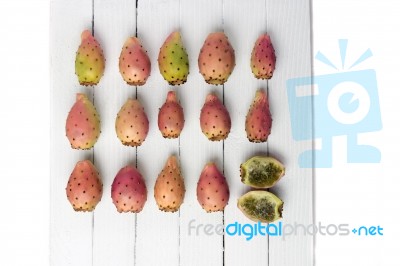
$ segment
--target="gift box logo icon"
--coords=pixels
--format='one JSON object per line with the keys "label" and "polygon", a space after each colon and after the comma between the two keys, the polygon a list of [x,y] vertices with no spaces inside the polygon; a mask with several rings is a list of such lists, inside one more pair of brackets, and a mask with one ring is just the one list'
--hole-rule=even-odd
{"label": "gift box logo icon", "polygon": [[[297,141],[321,140],[321,148],[304,152],[299,155],[299,163],[300,167],[308,168],[312,167],[321,168],[327,168],[332,167],[332,138],[336,136],[347,136],[347,163],[379,163],[381,159],[380,149],[370,145],[358,145],[358,134],[382,130],[382,125],[376,74],[375,70],[371,69],[354,71],[350,70],[373,55],[369,48],[345,71],[320,76],[294,78],[287,81],[287,88],[293,138]],[[347,46],[347,40],[339,40],[339,46],[341,54],[342,65],[344,69]],[[339,69],[325,56],[318,51],[316,59],[334,68]]]}

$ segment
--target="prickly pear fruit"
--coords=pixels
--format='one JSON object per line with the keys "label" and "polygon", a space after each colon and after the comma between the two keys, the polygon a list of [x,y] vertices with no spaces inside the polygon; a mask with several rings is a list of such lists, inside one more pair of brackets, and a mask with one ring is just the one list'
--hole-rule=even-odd
{"label": "prickly pear fruit", "polygon": [[266,93],[262,90],[257,90],[254,100],[250,108],[246,117],[245,126],[246,134],[247,132],[247,137],[250,142],[266,142],[271,131],[272,120],[271,115],[269,108],[269,104],[268,99]]}
{"label": "prickly pear fruit", "polygon": [[283,204],[282,200],[273,194],[267,191],[251,191],[245,194],[239,198],[237,203],[238,207],[243,213],[247,217],[251,220],[257,222],[261,222],[270,223],[282,218]]}
{"label": "prickly pear fruit", "polygon": [[150,74],[151,69],[151,65],[150,60],[145,49],[143,48],[139,39],[135,37],[129,37],[125,42],[120,55],[119,60],[119,70],[124,80],[130,85],[136,86],[140,86],[145,84]]}
{"label": "prickly pear fruit", "polygon": [[225,178],[222,174],[218,169],[214,163],[208,163],[204,168],[200,176],[199,180],[197,184],[197,199],[199,203],[205,211],[210,212],[223,211],[229,200],[229,188]]}
{"label": "prickly pear fruit", "polygon": [[183,109],[179,103],[175,91],[169,91],[167,95],[167,99],[159,111],[158,118],[158,127],[164,138],[178,138],[184,126],[184,116]]}
{"label": "prickly pear fruit", "polygon": [[144,142],[149,130],[149,122],[146,114],[143,107],[138,100],[128,99],[125,103],[121,108],[117,115],[115,126],[116,132],[118,137],[123,145],[130,146],[140,146]]}
{"label": "prickly pear fruit", "polygon": [[183,202],[185,193],[185,187],[184,182],[178,162],[176,156],[170,156],[167,161],[163,169],[159,175],[156,181],[154,189],[154,196],[157,204],[160,210],[167,212],[174,212],[178,210]]}
{"label": "prickly pear fruit", "polygon": [[66,122],[66,135],[70,143],[72,148],[77,149],[89,149],[93,147],[97,140],[99,136],[100,132],[100,121],[99,116],[92,102],[88,99],[86,95],[82,93],[78,93],[76,96],[76,102],[72,107],[68,115]]}
{"label": "prickly pear fruit", "polygon": [[88,159],[83,161],[79,161],[74,168],[71,174],[67,184],[66,191],[67,197],[72,206],[75,211],[93,211],[98,203],[101,199],[102,195],[102,189],[103,185],[98,172],[95,166]]}
{"label": "prickly pear fruit", "polygon": [[146,185],[140,172],[135,168],[131,166],[126,166],[119,171],[113,181],[111,191],[111,195],[113,202],[116,207],[118,212],[132,212],[136,213],[140,212],[143,208],[147,199],[147,190]]}
{"label": "prickly pear fruit", "polygon": [[221,85],[225,83],[231,74],[235,66],[235,57],[234,50],[231,45],[226,35],[222,32],[216,32],[208,35],[200,51],[198,61],[198,65],[200,72],[204,78],[207,83],[217,85]]}
{"label": "prickly pear fruit", "polygon": [[98,84],[100,80],[103,75],[105,66],[105,60],[102,49],[97,41],[88,30],[84,30],[81,35],[81,43],[76,53],[75,68],[75,73],[78,77],[79,83],[85,86],[89,86]]}
{"label": "prickly pear fruit", "polygon": [[257,40],[252,51],[251,58],[251,63],[250,61],[252,71],[254,75],[257,79],[270,79],[273,75],[275,67],[276,60],[275,51],[271,42],[269,34],[262,34]]}
{"label": "prickly pear fruit", "polygon": [[255,188],[269,188],[274,186],[285,173],[285,168],[282,163],[274,158],[266,156],[255,156],[240,165],[240,171],[241,181],[245,184]]}
{"label": "prickly pear fruit", "polygon": [[189,71],[189,66],[188,55],[183,45],[180,33],[176,31],[170,34],[165,41],[160,50],[158,58],[159,69],[161,74],[166,81],[171,85],[180,85],[186,82]]}
{"label": "prickly pear fruit", "polygon": [[207,94],[207,96],[204,104],[201,111],[200,120],[200,125],[203,133],[209,140],[214,141],[218,141],[226,139],[228,137],[231,127],[231,121],[229,113],[226,108],[215,94]]}

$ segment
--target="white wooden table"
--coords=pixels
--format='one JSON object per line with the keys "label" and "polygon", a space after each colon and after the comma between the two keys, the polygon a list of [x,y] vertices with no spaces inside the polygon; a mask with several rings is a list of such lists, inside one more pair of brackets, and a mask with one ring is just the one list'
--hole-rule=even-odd
{"label": "white wooden table", "polygon": [[[271,190],[285,201],[282,223],[313,223],[313,181],[311,169],[299,169],[297,159],[300,152],[311,148],[311,143],[294,142],[291,134],[286,82],[291,77],[311,76],[310,0],[197,0],[53,0],[51,4],[51,106],[52,110],[51,157],[51,264],[56,266],[69,265],[85,266],[90,265],[136,266],[176,265],[195,266],[225,265],[230,266],[268,265],[307,266],[313,264],[313,237],[301,235],[289,238],[258,236],[247,242],[243,237],[189,232],[189,222],[195,218],[194,225],[209,224],[250,223],[236,207],[236,200],[249,189],[240,182],[239,164],[255,154],[272,154],[286,165],[286,176]],[[157,60],[159,49],[168,33],[180,29],[190,59],[190,74],[185,84],[175,88],[185,112],[185,127],[179,140],[165,140],[157,128],[157,115],[170,87],[159,74]],[[198,72],[197,57],[204,40],[209,32],[224,30],[236,52],[236,67],[224,88],[206,84]],[[87,151],[72,150],[65,135],[65,120],[78,92],[84,92],[91,96],[101,117],[102,133],[94,149]],[[83,159],[92,159],[99,170],[104,184],[103,198],[93,213],[77,213],[73,211],[65,195],[65,186],[75,163]],[[111,200],[111,183],[118,170],[129,163],[137,166],[145,178],[149,194],[144,210],[138,214],[118,214]],[[179,155],[187,191],[181,210],[172,214],[158,211],[153,195],[154,183],[167,158],[171,154]],[[74,73],[75,52],[80,42],[80,33],[85,29],[93,29],[95,36],[102,45],[107,62],[104,76],[96,88],[87,88],[80,86]],[[138,149],[123,146],[116,137],[114,126],[116,114],[127,98],[137,96],[143,104],[150,120],[150,132],[145,142]],[[227,178],[231,194],[229,203],[224,212],[206,214],[196,200],[196,184],[203,166],[209,161],[215,161]],[[136,34],[140,38],[148,52],[152,65],[152,74],[145,86],[136,88],[126,85],[118,72],[118,58],[125,39]],[[232,130],[226,142],[210,142],[201,133],[198,115],[208,92],[216,92],[224,101],[232,118]],[[245,116],[256,90],[261,88],[268,89],[273,122],[272,131],[267,144],[253,144],[247,140],[244,125]],[[251,73],[249,62],[251,50],[257,37],[267,31],[271,36],[277,57],[277,68],[271,81],[257,81]]]}

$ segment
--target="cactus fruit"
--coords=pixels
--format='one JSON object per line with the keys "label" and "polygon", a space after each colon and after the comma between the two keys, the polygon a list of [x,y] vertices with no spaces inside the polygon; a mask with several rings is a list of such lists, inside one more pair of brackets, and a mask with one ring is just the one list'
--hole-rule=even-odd
{"label": "cactus fruit", "polygon": [[121,108],[117,115],[115,126],[116,132],[119,139],[124,145],[129,146],[140,146],[144,142],[149,130],[149,122],[146,114],[141,104],[138,100],[131,99],[129,98]]}
{"label": "cactus fruit", "polygon": [[208,35],[200,51],[198,61],[198,65],[200,72],[204,78],[207,83],[217,85],[221,85],[225,83],[228,79],[232,72],[235,66],[235,56],[234,51],[226,35],[222,32],[216,32]]}
{"label": "cactus fruit", "polygon": [[183,45],[180,33],[176,31],[170,34],[165,41],[160,49],[158,57],[159,70],[164,79],[171,85],[180,85],[186,82],[189,71],[189,66],[188,55]]}
{"label": "cactus fruit", "polygon": [[215,94],[209,94],[207,96],[204,104],[201,110],[200,119],[200,125],[203,133],[209,140],[214,141],[218,141],[226,139],[228,137],[231,127],[231,121],[229,113],[226,108]]}
{"label": "cactus fruit", "polygon": [[179,103],[175,91],[169,91],[167,95],[166,101],[160,109],[158,115],[158,127],[164,138],[178,138],[184,126],[184,116],[183,109]]}
{"label": "cactus fruit", "polygon": [[285,168],[282,163],[274,158],[265,156],[255,156],[240,165],[240,171],[241,181],[245,184],[255,188],[270,188],[274,186],[280,179],[285,173]]}
{"label": "cactus fruit", "polygon": [[76,102],[72,107],[68,115],[66,122],[66,135],[70,143],[72,148],[77,149],[89,149],[93,147],[97,140],[100,134],[100,121],[99,116],[94,106],[85,94],[79,93],[76,96]]}
{"label": "cactus fruit", "polygon": [[243,213],[247,217],[251,220],[257,222],[270,223],[282,218],[283,204],[282,200],[273,194],[267,191],[250,191],[239,198],[237,203],[238,207]]}
{"label": "cactus fruit", "polygon": [[113,202],[116,207],[118,212],[132,212],[136,213],[140,212],[143,208],[146,202],[147,198],[147,190],[146,185],[140,172],[135,168],[131,166],[126,166],[119,171],[113,181],[111,191],[111,195]]}
{"label": "cactus fruit", "polygon": [[156,181],[154,189],[154,196],[157,204],[160,210],[167,212],[174,212],[178,210],[183,202],[185,193],[185,187],[184,182],[178,162],[176,156],[170,156],[167,161],[163,169],[159,175]]}
{"label": "cactus fruit", "polygon": [[252,51],[251,58],[251,63],[250,61],[252,71],[254,75],[257,79],[270,79],[273,75],[275,68],[276,60],[275,51],[271,42],[270,36],[267,34],[262,34],[257,40]]}
{"label": "cactus fruit", "polygon": [[79,82],[81,85],[88,86],[97,85],[104,73],[105,65],[105,59],[100,45],[97,41],[88,30],[84,30],[81,35],[81,43],[76,53],[75,66],[75,73],[78,77]]}
{"label": "cactus fruit", "polygon": [[197,199],[199,203],[205,211],[210,212],[223,211],[229,200],[229,188],[225,178],[222,174],[218,169],[214,163],[208,163],[204,168],[200,176],[199,180],[197,184]]}
{"label": "cactus fruit", "polygon": [[88,160],[83,161],[79,161],[74,168],[71,174],[67,184],[66,191],[67,197],[72,206],[75,211],[93,211],[98,203],[100,202],[102,195],[102,189],[103,185],[98,172],[95,166]]}
{"label": "cactus fruit", "polygon": [[139,39],[135,37],[129,37],[125,42],[120,55],[119,60],[119,70],[123,78],[129,85],[138,86],[144,85],[150,75],[151,69],[151,65],[150,60],[145,49],[143,48]]}
{"label": "cactus fruit", "polygon": [[245,126],[246,134],[247,132],[247,137],[250,142],[266,142],[271,131],[272,120],[267,96],[263,90],[257,90],[254,100],[250,108],[246,117]]}

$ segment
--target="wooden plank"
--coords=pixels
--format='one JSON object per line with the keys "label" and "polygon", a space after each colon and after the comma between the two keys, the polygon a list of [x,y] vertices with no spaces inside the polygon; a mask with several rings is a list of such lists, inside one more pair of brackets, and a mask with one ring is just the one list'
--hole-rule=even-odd
{"label": "wooden plank", "polygon": [[[197,61],[199,53],[204,41],[209,33],[222,30],[222,1],[205,0],[201,1],[181,1],[180,11],[181,15],[181,29],[189,56],[190,66],[190,74],[187,82],[181,90],[182,100],[185,112],[186,120],[185,128],[181,136],[181,159],[185,176],[187,193],[180,214],[180,259],[181,265],[223,265],[223,237],[212,231],[212,235],[207,235],[204,231],[206,224],[214,227],[223,223],[223,216],[221,212],[209,214],[205,212],[197,202],[196,191],[197,182],[201,172],[206,163],[210,161],[216,162],[219,168],[223,168],[223,142],[210,142],[202,133],[199,121],[200,111],[204,103],[205,98],[208,93],[215,92],[222,100],[223,88],[206,84],[198,70]],[[189,229],[190,224],[196,227],[202,225],[199,231]]]}
{"label": "wooden plank", "polygon": [[[269,152],[283,161],[286,167],[286,176],[271,190],[278,195],[285,203],[282,223],[287,224],[303,224],[307,225],[313,223],[313,191],[312,168],[299,168],[298,156],[301,152],[312,149],[311,141],[299,142],[294,141],[291,132],[286,81],[291,78],[311,76],[311,64],[312,58],[311,54],[310,19],[310,0],[292,1],[286,0],[277,2],[271,0],[267,0],[267,15],[268,31],[271,35],[277,56],[277,69],[269,83],[269,94],[274,121],[272,132],[269,142]],[[284,241],[282,237],[270,237],[269,262],[271,266],[313,265],[313,236],[305,236],[300,233],[296,236],[286,237]],[[311,115],[311,105],[309,110],[304,110],[306,115]],[[312,130],[306,128],[303,130]]]}
{"label": "wooden plank", "polygon": [[92,159],[93,150],[81,151],[71,149],[69,142],[65,135],[65,121],[69,111],[75,101],[75,95],[79,92],[85,92],[91,95],[91,88],[84,88],[80,86],[74,72],[75,54],[80,42],[80,34],[85,29],[91,29],[92,23],[92,0],[73,0],[69,1],[53,0],[51,4],[51,39],[50,43],[51,73],[51,149],[51,218],[50,261],[51,265],[92,265],[92,213],[75,213],[66,197],[65,188],[70,175],[77,161],[85,159]]}
{"label": "wooden plank", "polygon": [[[265,0],[247,2],[238,0],[224,1],[224,21],[225,31],[229,36],[236,53],[236,67],[230,79],[225,86],[225,103],[230,111],[232,120],[232,131],[225,143],[225,174],[229,179],[231,191],[230,203],[227,207],[225,213],[225,225],[237,222],[240,224],[253,224],[253,222],[246,218],[237,207],[237,199],[248,191],[249,187],[245,186],[240,180],[240,164],[244,162],[249,158],[255,155],[264,154],[268,153],[268,143],[252,143],[248,141],[245,130],[245,118],[249,108],[258,89],[267,89],[267,81],[260,81],[253,77],[250,66],[250,58],[254,43],[259,36],[266,31]],[[245,236],[233,236],[225,235],[225,265],[268,265],[268,236],[256,236],[247,241]],[[252,14],[245,16],[241,14]]]}
{"label": "wooden plank", "polygon": [[[179,155],[179,140],[164,139],[159,131],[157,123],[159,109],[165,101],[167,92],[172,89],[163,78],[160,74],[157,61],[159,50],[167,36],[173,31],[179,29],[179,0],[168,1],[156,0],[138,2],[138,13],[137,22],[138,36],[142,41],[145,48],[147,49],[152,65],[151,75],[145,86],[138,87],[138,99],[142,102],[147,113],[150,123],[150,129],[146,140],[138,150],[138,163],[142,168],[144,176],[147,181],[148,191],[148,200],[145,207],[141,213],[137,215],[137,230],[136,253],[137,260],[136,265],[179,265],[179,213],[167,213],[159,211],[154,198],[154,184],[168,157],[173,154]],[[180,87],[177,91],[178,97],[180,96]]]}
{"label": "wooden plank", "polygon": [[115,121],[118,111],[129,97],[135,98],[136,88],[126,84],[119,73],[118,62],[121,50],[126,39],[130,36],[134,36],[136,31],[136,1],[124,0],[94,0],[94,30],[95,36],[102,46],[106,59],[106,66],[104,76],[95,90],[95,103],[101,116],[102,132],[94,151],[95,162],[102,174],[104,188],[103,199],[96,210],[94,218],[93,253],[93,265],[134,265],[135,252],[135,229],[136,215],[131,213],[123,214],[118,213],[111,199],[111,185],[116,174],[123,167],[129,164],[135,166],[136,160],[136,149],[122,145],[115,133]]}

